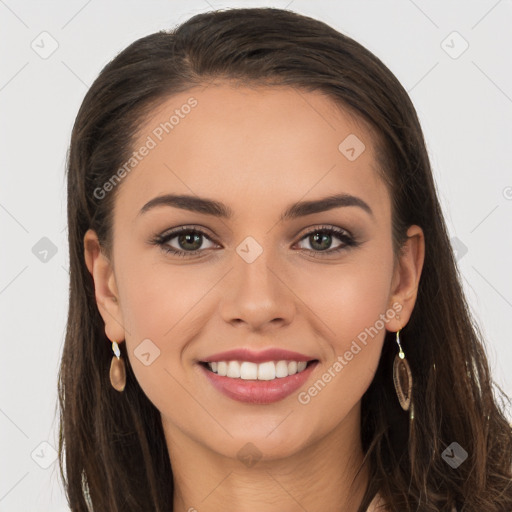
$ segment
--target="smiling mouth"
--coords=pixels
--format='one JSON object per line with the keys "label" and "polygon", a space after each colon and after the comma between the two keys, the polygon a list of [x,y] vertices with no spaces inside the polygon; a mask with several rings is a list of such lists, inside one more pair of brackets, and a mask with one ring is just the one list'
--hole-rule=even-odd
{"label": "smiling mouth", "polygon": [[260,381],[269,381],[284,378],[301,373],[306,370],[309,366],[318,362],[318,359],[307,361],[297,361],[289,360],[269,361],[258,363],[234,360],[229,361],[207,362],[201,362],[199,363],[209,371],[221,377],[225,377],[233,379]]}

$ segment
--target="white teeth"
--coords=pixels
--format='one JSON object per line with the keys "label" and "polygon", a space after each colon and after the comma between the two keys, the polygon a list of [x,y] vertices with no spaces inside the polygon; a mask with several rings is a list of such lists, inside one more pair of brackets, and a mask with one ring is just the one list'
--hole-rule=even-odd
{"label": "white teeth", "polygon": [[273,380],[276,376],[276,366],[274,362],[270,361],[268,362],[260,363],[258,366],[258,380]]}
{"label": "white teeth", "polygon": [[225,376],[231,378],[240,378],[246,380],[272,380],[276,378],[283,378],[303,371],[307,367],[307,362],[303,361],[289,361],[282,360],[278,361],[270,361],[258,364],[246,361],[227,361],[211,362],[207,363],[209,367],[212,371],[220,376]]}
{"label": "white teeth", "polygon": [[241,375],[240,370],[240,365],[236,362],[238,361],[231,361],[229,362],[228,363],[227,372],[226,376],[232,378],[240,378]]}
{"label": "white teeth", "polygon": [[227,362],[223,361],[217,363],[217,372],[219,376],[226,376],[227,374]]}
{"label": "white teeth", "polygon": [[248,362],[243,362],[240,366],[240,375],[242,379],[249,380],[251,379],[254,380],[258,379],[258,366],[256,363]]}
{"label": "white teeth", "polygon": [[288,376],[288,365],[286,361],[278,361],[278,362],[275,366],[275,376],[279,378],[282,378]]}

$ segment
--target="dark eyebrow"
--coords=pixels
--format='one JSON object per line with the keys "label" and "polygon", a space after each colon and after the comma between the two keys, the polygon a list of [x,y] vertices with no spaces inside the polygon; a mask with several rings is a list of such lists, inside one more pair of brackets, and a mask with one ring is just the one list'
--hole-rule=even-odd
{"label": "dark eyebrow", "polygon": [[365,201],[358,197],[348,194],[339,194],[326,197],[321,199],[299,202],[296,203],[287,208],[281,217],[281,221],[300,217],[341,207],[355,206],[361,208],[373,218],[373,212],[369,205]]}
{"label": "dark eyebrow", "polygon": [[140,215],[157,206],[168,206],[191,211],[228,219],[233,216],[233,211],[227,206],[220,202],[214,200],[202,198],[195,196],[166,194],[168,195],[159,196],[152,199],[143,206],[138,215]]}
{"label": "dark eyebrow", "polygon": [[[233,217],[233,210],[223,203],[214,200],[187,195],[178,195],[168,194],[153,198],[143,206],[138,215],[140,215],[157,206],[169,206],[190,211],[206,214],[221,218],[228,219]],[[338,194],[315,200],[298,202],[288,207],[280,217],[280,221],[293,219],[341,207],[354,206],[359,207],[373,217],[373,212],[368,204],[360,198],[349,194]]]}

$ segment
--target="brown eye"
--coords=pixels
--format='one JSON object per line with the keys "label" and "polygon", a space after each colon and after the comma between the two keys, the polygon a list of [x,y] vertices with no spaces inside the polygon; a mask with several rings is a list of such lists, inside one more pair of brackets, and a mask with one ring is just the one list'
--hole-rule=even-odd
{"label": "brown eye", "polygon": [[[316,253],[324,253],[329,254],[336,253],[346,248],[358,245],[354,238],[348,234],[345,230],[331,226],[329,227],[320,227],[306,233],[302,238],[300,243],[303,241],[307,241],[310,247],[302,247],[301,249]],[[341,243],[340,243],[331,249],[334,239],[338,239]]]}
{"label": "brown eye", "polygon": [[[154,243],[160,246],[165,252],[179,256],[192,256],[202,252],[203,250],[215,247],[215,243],[208,237],[208,235],[199,229],[184,226],[179,228],[158,237],[154,241]],[[212,245],[204,247],[205,240]]]}

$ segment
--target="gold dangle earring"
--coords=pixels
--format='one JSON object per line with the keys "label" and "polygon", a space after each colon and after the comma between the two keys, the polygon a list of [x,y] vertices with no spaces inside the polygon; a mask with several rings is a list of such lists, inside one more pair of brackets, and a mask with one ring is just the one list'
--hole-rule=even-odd
{"label": "gold dangle earring", "polygon": [[[399,352],[395,357],[393,365],[393,379],[396,392],[398,399],[403,410],[408,411],[411,405],[412,393],[412,375],[409,364],[405,358],[405,355],[401,347],[399,335],[401,328],[396,333],[396,341],[399,348]],[[413,412],[411,409],[411,420],[413,417]]]}
{"label": "gold dangle earring", "polygon": [[120,356],[120,351],[118,343],[114,340],[112,343],[112,350],[115,355],[112,358],[110,368],[110,381],[113,388],[120,392],[124,390],[126,383],[126,371],[125,364],[123,360]]}

